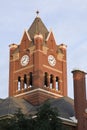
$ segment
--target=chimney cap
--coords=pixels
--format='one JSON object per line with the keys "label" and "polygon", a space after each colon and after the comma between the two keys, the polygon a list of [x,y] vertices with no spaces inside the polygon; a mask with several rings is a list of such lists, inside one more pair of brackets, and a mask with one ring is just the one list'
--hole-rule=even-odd
{"label": "chimney cap", "polygon": [[85,71],[79,69],[75,69],[71,71],[73,73],[78,72],[82,73],[87,74]]}

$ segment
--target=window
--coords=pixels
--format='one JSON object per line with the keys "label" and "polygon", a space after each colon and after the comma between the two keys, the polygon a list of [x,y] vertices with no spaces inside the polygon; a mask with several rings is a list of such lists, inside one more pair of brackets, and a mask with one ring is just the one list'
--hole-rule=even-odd
{"label": "window", "polygon": [[44,86],[48,87],[46,86],[48,86],[47,79],[47,72],[45,72],[44,81]]}
{"label": "window", "polygon": [[21,90],[21,77],[19,75],[18,80],[18,86],[17,90]]}
{"label": "window", "polygon": [[27,78],[25,73],[24,78],[24,89],[28,88],[27,87]]}
{"label": "window", "polygon": [[30,72],[30,87],[32,87],[32,72]]}

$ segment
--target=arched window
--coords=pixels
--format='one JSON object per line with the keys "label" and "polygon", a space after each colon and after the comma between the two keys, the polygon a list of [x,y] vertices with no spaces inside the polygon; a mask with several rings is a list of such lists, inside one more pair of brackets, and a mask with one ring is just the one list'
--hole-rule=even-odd
{"label": "arched window", "polygon": [[18,85],[17,90],[21,90],[21,78],[22,77],[18,76]]}
{"label": "arched window", "polygon": [[30,87],[32,87],[32,72],[30,72]]}
{"label": "arched window", "polygon": [[51,73],[50,78],[50,87],[52,90],[53,82],[53,75]]}
{"label": "arched window", "polygon": [[24,78],[24,89],[28,88],[27,87],[27,78],[25,73]]}
{"label": "arched window", "polygon": [[56,77],[56,90],[59,90],[59,79],[60,78]]}
{"label": "arched window", "polygon": [[47,72],[45,72],[44,79],[44,85],[46,88],[48,84],[47,81]]}

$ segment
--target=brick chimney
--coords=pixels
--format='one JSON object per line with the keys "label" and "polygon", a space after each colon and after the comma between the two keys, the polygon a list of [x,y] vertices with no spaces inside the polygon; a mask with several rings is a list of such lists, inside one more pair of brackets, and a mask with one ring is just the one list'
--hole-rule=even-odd
{"label": "brick chimney", "polygon": [[74,101],[75,111],[75,115],[78,121],[77,130],[85,130],[84,122],[85,120],[84,119],[84,115],[86,108],[86,86],[85,77],[86,73],[80,70],[74,70],[73,72],[72,70],[73,76],[74,90]]}

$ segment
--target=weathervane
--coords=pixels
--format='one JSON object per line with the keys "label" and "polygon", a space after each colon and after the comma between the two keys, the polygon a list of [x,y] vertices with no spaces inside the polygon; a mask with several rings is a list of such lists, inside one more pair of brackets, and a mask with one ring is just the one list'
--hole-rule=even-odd
{"label": "weathervane", "polygon": [[38,9],[36,12],[38,18],[39,13]]}

